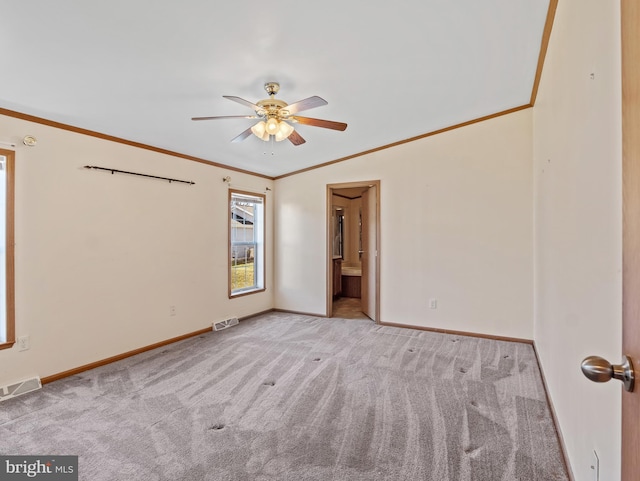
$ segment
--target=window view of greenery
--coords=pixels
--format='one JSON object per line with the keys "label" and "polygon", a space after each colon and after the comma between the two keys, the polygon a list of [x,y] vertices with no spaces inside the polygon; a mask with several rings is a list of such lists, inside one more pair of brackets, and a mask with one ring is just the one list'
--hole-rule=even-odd
{"label": "window view of greenery", "polygon": [[5,245],[4,241],[6,233],[6,194],[5,190],[6,184],[6,166],[7,160],[6,156],[0,155],[0,343],[7,342],[7,337],[6,300],[5,294],[6,292],[6,280]]}
{"label": "window view of greenery", "polygon": [[8,266],[13,266],[13,237],[8,238],[6,234],[13,235],[12,230],[8,230],[8,225],[13,223],[13,172],[14,159],[13,152],[5,151],[0,151],[0,349],[10,348],[15,340],[15,332],[13,302],[13,297],[6,288],[13,285],[13,269]]}
{"label": "window view of greenery", "polygon": [[230,230],[231,248],[231,290],[232,294],[258,289],[263,286],[262,277],[261,256],[263,229],[263,199],[260,197],[237,193],[232,193],[231,202]]}
{"label": "window view of greenery", "polygon": [[231,276],[232,290],[242,289],[255,286],[254,269],[254,260],[243,260],[234,258],[232,261],[232,267]]}

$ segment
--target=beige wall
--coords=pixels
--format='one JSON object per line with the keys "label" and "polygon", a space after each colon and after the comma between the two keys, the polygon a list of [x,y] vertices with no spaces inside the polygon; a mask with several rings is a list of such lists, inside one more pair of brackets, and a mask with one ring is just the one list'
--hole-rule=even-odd
{"label": "beige wall", "polygon": [[535,339],[577,481],[593,479],[590,468],[594,448],[600,456],[600,480],[620,480],[620,384],[597,385],[586,380],[579,370],[581,359],[595,353],[617,362],[621,359],[621,161],[619,3],[594,0],[564,0],[559,3],[534,114],[534,136],[536,300]]}
{"label": "beige wall", "polygon": [[[0,385],[34,375],[47,376],[210,326],[212,321],[259,312],[273,307],[272,216],[272,196],[267,193],[267,292],[229,300],[227,287],[228,187],[221,179],[230,174],[233,187],[261,192],[273,185],[272,181],[11,118],[0,116],[1,137],[19,142],[16,150],[16,335],[30,335],[32,349],[18,353],[17,348],[0,351]],[[195,181],[195,186],[84,169],[83,165],[95,165]],[[23,146],[19,140],[26,134],[37,136],[38,146],[31,148]],[[169,316],[169,305],[176,306],[176,316]]]}
{"label": "beige wall", "polygon": [[[275,218],[276,308],[326,314],[326,184],[381,180],[381,317],[383,321],[532,339],[533,335],[532,171],[531,110],[525,110],[410,143],[276,181],[275,189],[276,211]],[[429,298],[438,298],[438,309],[428,310]]]}

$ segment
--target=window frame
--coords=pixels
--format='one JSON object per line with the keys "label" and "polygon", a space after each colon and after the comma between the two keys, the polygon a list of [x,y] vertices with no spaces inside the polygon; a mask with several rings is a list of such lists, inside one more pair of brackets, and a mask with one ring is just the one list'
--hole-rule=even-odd
{"label": "window frame", "polygon": [[[266,291],[266,260],[265,256],[266,250],[265,246],[266,230],[266,195],[237,189],[230,188],[228,192],[228,202],[227,206],[228,214],[228,293],[229,298],[236,298],[261,292]],[[254,283],[255,287],[234,291],[232,287],[232,274],[233,262],[232,258],[233,242],[232,224],[233,218],[232,202],[234,195],[245,196],[262,199],[262,214],[259,222],[254,222],[254,226],[257,225],[261,228],[261,240],[256,241],[256,252],[254,254],[254,277],[259,271],[261,274],[261,278],[259,283],[254,279]],[[261,268],[256,268],[259,261]]]}
{"label": "window frame", "polygon": [[5,260],[6,266],[5,270],[6,302],[5,310],[6,336],[6,341],[0,341],[0,350],[10,348],[16,343],[15,332],[15,289],[14,285],[15,281],[14,256],[14,221],[15,189],[15,152],[11,150],[0,149],[0,156],[5,157],[6,161],[6,181],[5,190],[6,196],[5,229]]}

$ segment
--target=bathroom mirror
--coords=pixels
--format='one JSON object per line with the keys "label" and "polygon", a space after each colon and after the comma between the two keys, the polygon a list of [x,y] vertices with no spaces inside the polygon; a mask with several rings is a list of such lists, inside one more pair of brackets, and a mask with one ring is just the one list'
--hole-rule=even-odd
{"label": "bathroom mirror", "polygon": [[333,242],[333,258],[343,258],[344,254],[344,215],[345,211],[343,207],[339,206],[333,206],[333,230],[332,234]]}

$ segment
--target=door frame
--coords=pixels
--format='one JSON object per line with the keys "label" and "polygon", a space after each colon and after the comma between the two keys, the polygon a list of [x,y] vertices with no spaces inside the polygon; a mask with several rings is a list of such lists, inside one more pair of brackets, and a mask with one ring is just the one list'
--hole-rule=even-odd
{"label": "door frame", "polygon": [[[640,192],[637,187],[640,182],[640,83],[640,68],[637,59],[640,54],[640,7],[636,0],[621,0],[621,50],[622,72],[622,149],[623,195],[623,300],[622,353],[628,355],[632,360],[637,379],[640,374],[640,327],[639,323],[640,303],[640,237]],[[640,458],[637,453],[640,448],[640,384],[636,378],[636,386],[633,393],[622,391],[622,402],[621,477],[623,481],[635,480],[640,469]]]}
{"label": "door frame", "polygon": [[333,253],[332,251],[333,241],[331,234],[332,210],[332,200],[334,190],[349,188],[366,187],[376,186],[376,194],[375,198],[376,204],[376,229],[375,234],[377,250],[377,254],[375,264],[376,268],[375,279],[375,296],[376,324],[381,324],[380,307],[380,293],[381,235],[380,212],[380,201],[381,195],[380,180],[373,180],[369,181],[360,181],[352,182],[327,184],[326,205],[326,219],[325,223],[326,235],[326,257],[325,261],[326,269],[326,317],[331,318],[333,309],[333,280],[332,275]]}

